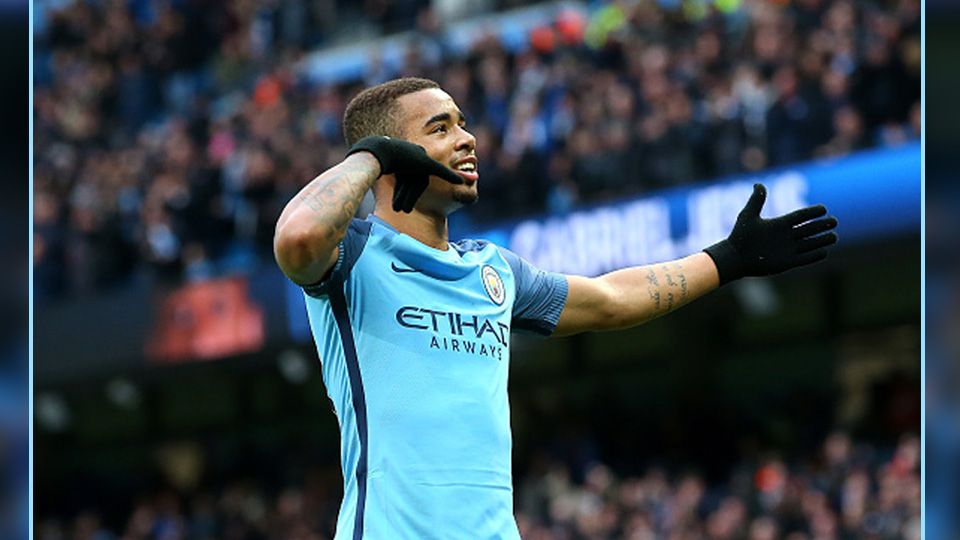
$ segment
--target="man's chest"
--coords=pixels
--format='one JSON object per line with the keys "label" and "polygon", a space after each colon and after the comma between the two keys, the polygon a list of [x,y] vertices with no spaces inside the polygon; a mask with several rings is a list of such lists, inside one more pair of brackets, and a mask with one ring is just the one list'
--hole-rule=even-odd
{"label": "man's chest", "polygon": [[499,359],[505,355],[509,341],[512,309],[514,298],[513,278],[507,266],[486,260],[458,261],[454,263],[392,256],[387,252],[359,259],[349,285],[363,330],[396,344],[416,344],[418,349],[487,356]]}

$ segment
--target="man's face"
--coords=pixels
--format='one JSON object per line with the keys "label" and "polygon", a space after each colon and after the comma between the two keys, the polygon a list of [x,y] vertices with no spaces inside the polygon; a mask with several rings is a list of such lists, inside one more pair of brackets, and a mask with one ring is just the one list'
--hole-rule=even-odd
{"label": "man's face", "polygon": [[427,211],[438,211],[446,214],[461,206],[474,203],[478,198],[477,184],[479,177],[477,160],[475,154],[476,139],[466,130],[464,116],[452,98],[445,92],[439,89],[427,89],[401,96],[397,101],[399,122],[405,139],[423,147],[431,158],[456,171],[463,180],[464,184],[456,185],[434,176],[430,176],[430,183],[426,191],[418,202],[417,207]]}

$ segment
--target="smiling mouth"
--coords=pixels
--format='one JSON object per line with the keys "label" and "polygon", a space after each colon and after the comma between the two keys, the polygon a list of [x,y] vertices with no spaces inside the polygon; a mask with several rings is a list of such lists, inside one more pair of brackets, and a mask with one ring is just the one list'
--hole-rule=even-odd
{"label": "smiling mouth", "polygon": [[456,173],[464,180],[464,185],[472,185],[477,182],[479,178],[479,174],[474,170],[465,170],[455,169]]}
{"label": "smiling mouth", "polygon": [[452,166],[451,168],[464,180],[465,184],[471,185],[479,179],[476,160],[467,158],[468,159]]}

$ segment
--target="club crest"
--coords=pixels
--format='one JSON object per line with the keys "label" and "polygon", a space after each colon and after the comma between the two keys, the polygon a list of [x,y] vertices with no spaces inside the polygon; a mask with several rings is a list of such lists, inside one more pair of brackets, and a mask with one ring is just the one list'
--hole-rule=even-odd
{"label": "club crest", "polygon": [[505,290],[503,282],[501,278],[495,269],[489,265],[485,265],[481,272],[483,284],[486,292],[492,301],[498,305],[502,305],[505,299]]}

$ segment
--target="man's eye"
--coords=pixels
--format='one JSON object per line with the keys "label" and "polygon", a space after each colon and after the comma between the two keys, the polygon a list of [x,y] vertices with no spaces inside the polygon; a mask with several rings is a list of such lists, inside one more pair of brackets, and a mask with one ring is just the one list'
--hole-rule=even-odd
{"label": "man's eye", "polygon": [[446,126],[441,124],[434,128],[433,133],[444,132],[448,131],[447,130]]}

